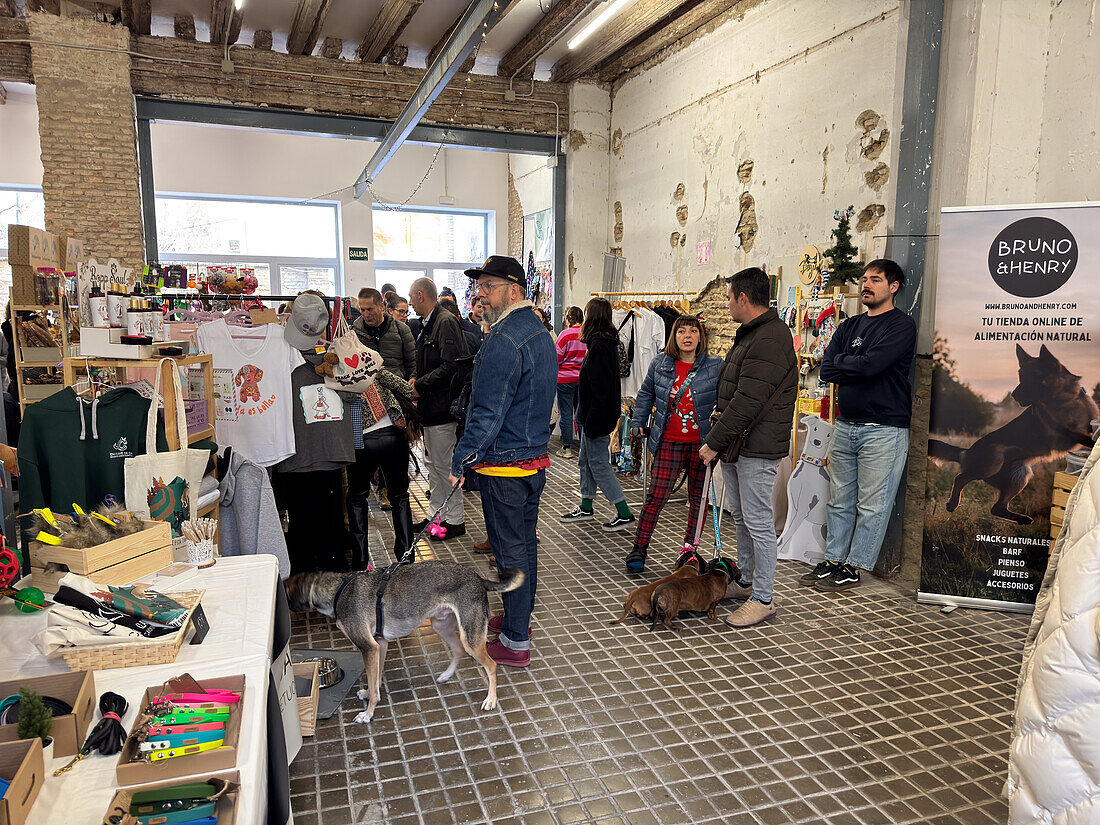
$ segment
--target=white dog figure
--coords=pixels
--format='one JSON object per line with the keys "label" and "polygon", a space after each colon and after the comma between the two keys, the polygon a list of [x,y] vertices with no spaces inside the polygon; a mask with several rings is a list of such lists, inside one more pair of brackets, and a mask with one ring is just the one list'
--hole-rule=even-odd
{"label": "white dog figure", "polygon": [[788,514],[785,527],[778,541],[778,557],[816,564],[824,559],[826,546],[827,505],[829,497],[829,475],[825,464],[831,441],[833,426],[815,414],[802,417],[799,428],[806,431],[801,454],[787,485]]}

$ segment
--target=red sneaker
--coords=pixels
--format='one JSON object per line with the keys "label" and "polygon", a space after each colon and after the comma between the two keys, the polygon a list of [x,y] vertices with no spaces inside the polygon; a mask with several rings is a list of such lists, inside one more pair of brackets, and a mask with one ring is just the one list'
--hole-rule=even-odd
{"label": "red sneaker", "polygon": [[498,639],[487,644],[487,651],[490,657],[497,663],[502,665],[521,668],[529,666],[530,662],[530,651],[515,651],[507,647]]}
{"label": "red sneaker", "polygon": [[[500,635],[501,634],[504,615],[504,612],[492,615],[488,621],[488,629],[490,634]],[[528,639],[531,639],[531,630],[529,626],[528,631]]]}

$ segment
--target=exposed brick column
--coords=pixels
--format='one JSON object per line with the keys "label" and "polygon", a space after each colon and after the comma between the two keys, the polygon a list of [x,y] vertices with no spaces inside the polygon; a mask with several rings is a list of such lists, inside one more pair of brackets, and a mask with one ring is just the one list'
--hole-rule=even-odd
{"label": "exposed brick column", "polygon": [[[104,261],[113,255],[126,266],[139,267],[144,263],[144,243],[136,141],[135,102],[131,88],[130,55],[32,44],[32,63],[38,106],[46,226],[49,231],[82,239],[89,256]],[[26,15],[31,39],[123,50],[130,48],[129,30],[122,27],[40,13]]]}
{"label": "exposed brick column", "polygon": [[[519,193],[515,183],[515,179],[509,161],[508,178],[508,255],[519,260],[523,255],[523,207]],[[526,268],[526,260],[520,261]]]}

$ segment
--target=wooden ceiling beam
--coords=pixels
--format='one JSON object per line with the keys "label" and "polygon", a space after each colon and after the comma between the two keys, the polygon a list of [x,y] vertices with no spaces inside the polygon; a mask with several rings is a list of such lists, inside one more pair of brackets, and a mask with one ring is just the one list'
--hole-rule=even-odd
{"label": "wooden ceiling beam", "polygon": [[235,44],[239,38],[244,13],[235,9],[233,0],[211,0],[210,26],[211,43],[222,46]]}
{"label": "wooden ceiling beam", "polygon": [[287,50],[290,55],[306,55],[312,53],[320,37],[325,20],[332,4],[332,0],[298,0],[295,14],[287,40]]}
{"label": "wooden ceiling beam", "polygon": [[[461,19],[461,14],[447,29],[439,40],[433,45],[429,51],[425,62],[427,66],[431,65],[447,43]],[[459,73],[469,73],[473,68],[475,61],[475,57],[472,53],[463,63],[458,70]]]}
{"label": "wooden ceiling beam", "polygon": [[641,65],[661,52],[737,6],[743,0],[703,0],[686,8],[672,20],[659,24],[601,64],[598,69],[599,78],[605,82],[613,81],[628,71]]}
{"label": "wooden ceiling beam", "polygon": [[60,0],[26,0],[25,9],[27,13],[34,12],[43,12],[56,15],[60,15]]}
{"label": "wooden ceiling beam", "polygon": [[378,62],[389,52],[422,4],[424,0],[386,0],[369,27],[356,53],[356,59],[365,62]]}
{"label": "wooden ceiling beam", "polygon": [[571,82],[584,75],[589,74],[602,62],[610,57],[679,9],[687,0],[638,0],[632,5],[627,6],[595,33],[575,52],[571,52],[555,63],[550,78],[555,82]]}
{"label": "wooden ceiling beam", "polygon": [[498,65],[497,72],[498,76],[510,78],[514,76],[529,78],[533,76],[536,56],[552,44],[575,20],[597,5],[600,0],[559,0],[532,28],[518,43],[503,56]]}
{"label": "wooden ceiling beam", "polygon": [[0,106],[5,105],[6,103],[6,90],[1,82],[0,84]]}
{"label": "wooden ceiling beam", "polygon": [[0,17],[6,17],[13,18],[17,16],[17,9],[15,4],[15,0],[0,0]]}
{"label": "wooden ceiling beam", "polygon": [[193,41],[196,40],[196,32],[194,19],[191,14],[183,13],[176,13],[173,20],[175,37],[180,39]]}
{"label": "wooden ceiling beam", "polygon": [[271,50],[273,40],[271,30],[259,29],[254,32],[252,48],[259,50]]}
{"label": "wooden ceiling beam", "polygon": [[121,13],[123,25],[129,28],[134,34],[149,35],[151,31],[151,0],[121,0]]}

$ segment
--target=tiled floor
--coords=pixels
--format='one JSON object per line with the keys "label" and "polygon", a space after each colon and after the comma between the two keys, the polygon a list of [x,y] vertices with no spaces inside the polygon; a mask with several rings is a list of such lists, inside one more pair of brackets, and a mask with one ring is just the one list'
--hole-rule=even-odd
{"label": "tiled floor", "polygon": [[[965,609],[946,615],[875,579],[846,594],[828,595],[796,586],[803,566],[781,561],[776,580],[777,618],[740,633],[704,617],[688,618],[681,634],[631,621],[612,627],[626,593],[639,584],[622,571],[632,534],[607,535],[591,524],[561,525],[556,516],[576,504],[576,468],[556,459],[542,500],[538,607],[533,617],[533,663],[526,671],[499,667],[500,709],[486,713],[478,709],[485,690],[481,668],[465,656],[453,681],[439,686],[434,681],[450,657],[430,628],[390,646],[379,709],[369,726],[351,722],[364,705],[352,695],[305,746],[291,768],[292,805],[299,825],[483,823],[642,825],[653,823],[827,823],[837,825],[1004,823],[1008,810],[999,795],[1005,771],[1013,694],[1027,618]],[[647,581],[670,570],[687,512],[682,503],[667,508],[652,546]],[[470,535],[433,548],[442,557],[473,564],[487,577],[490,567],[470,546],[483,537],[478,496],[465,495]],[[316,614],[295,618],[295,646],[351,648],[332,623]],[[373,546],[389,545],[390,533],[375,535]],[[731,524],[722,531],[732,545]]]}

